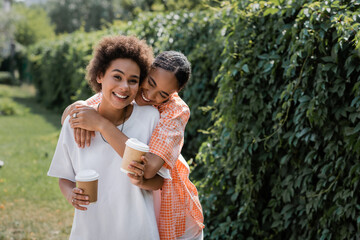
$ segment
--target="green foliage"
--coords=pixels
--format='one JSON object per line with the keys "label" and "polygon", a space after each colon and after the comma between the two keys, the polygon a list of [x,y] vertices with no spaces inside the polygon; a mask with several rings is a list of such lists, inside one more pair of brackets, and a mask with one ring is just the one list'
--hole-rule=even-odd
{"label": "green foliage", "polygon": [[153,0],[147,1],[149,0],[139,0],[135,1],[129,0],[114,0],[113,3],[113,7],[115,14],[116,19],[120,19],[125,20],[135,19],[140,13],[144,11],[146,12],[151,11],[153,5],[155,1]]}
{"label": "green foliage", "polygon": [[12,76],[10,72],[1,71],[0,74],[0,84],[10,84],[14,82],[13,76]]}
{"label": "green foliage", "polygon": [[201,182],[200,191],[207,224],[207,239],[358,239],[360,230],[359,180],[360,172],[360,135],[359,60],[359,20],[358,15],[360,8],[358,1],[281,1],[273,0],[241,2],[233,1],[224,7],[224,28],[226,32],[226,41],[221,70],[218,75],[219,91],[215,100],[215,110],[212,115],[215,123],[210,130],[212,134],[209,140],[202,145],[198,157],[203,163],[204,178]]}
{"label": "green foliage", "polygon": [[71,103],[75,100],[81,98],[86,98],[92,94],[85,80],[85,69],[91,57],[93,44],[97,42],[101,33],[89,34],[82,32],[77,32],[76,34],[70,35],[65,35],[59,38],[55,41],[43,41],[31,48],[30,53],[31,71],[33,78],[33,82],[37,89],[37,99],[47,107],[62,111],[64,107]]}
{"label": "green foliage", "polygon": [[193,10],[197,8],[201,8],[202,4],[201,6],[202,1],[200,0],[185,0],[181,1],[169,0],[154,0],[152,4],[151,9],[156,10],[156,9],[166,11],[174,11],[178,10],[183,9]]}
{"label": "green foliage", "polygon": [[19,43],[25,46],[28,46],[37,42],[43,39],[49,39],[54,38],[55,35],[54,30],[54,26],[52,26],[46,12],[42,8],[38,7],[27,7],[22,4],[15,4],[14,7],[14,14],[16,14],[17,18],[15,22],[15,40]]}
{"label": "green foliage", "polygon": [[0,116],[5,115],[3,116],[15,115],[16,113],[16,105],[9,102],[1,101],[0,104]]}
{"label": "green foliage", "polygon": [[[50,24],[45,11],[43,9],[34,7],[27,7],[21,3],[17,3],[12,5],[11,11],[4,13],[1,8],[0,12],[0,70],[10,72],[11,80],[6,83],[17,84],[21,81],[28,80],[28,62],[27,58],[26,47],[39,41],[46,38],[50,39],[54,37],[55,35],[53,28]],[[2,80],[10,78],[2,78]]]}
{"label": "green foliage", "polygon": [[185,10],[204,9],[204,5],[202,4],[202,0],[185,0],[181,1],[167,0],[138,0],[134,1],[130,0],[106,0],[102,1],[94,0],[63,0],[59,1],[55,0],[49,0],[48,3],[44,4],[51,19],[52,23],[54,23],[56,27],[56,33],[70,33],[80,29],[83,29],[88,32],[90,31],[99,30],[110,25],[115,19],[124,21],[135,20],[148,12],[153,12],[161,15],[165,12],[174,11]]}
{"label": "green foliage", "polygon": [[[1,79],[0,81],[0,117],[7,116],[17,115],[18,116],[23,116],[29,112],[29,109],[24,107],[20,105],[12,99],[9,97],[13,94],[12,91],[8,91],[9,88],[10,90],[10,86],[2,84]],[[6,73],[0,72],[0,80],[2,75],[6,75]],[[11,87],[15,88],[14,86]],[[19,89],[22,90],[24,89]]]}
{"label": "green foliage", "polygon": [[114,18],[113,8],[111,0],[105,0],[101,1],[93,0],[63,0],[59,1],[55,0],[50,0],[47,6],[48,10],[52,23],[54,23],[56,27],[56,33],[70,33],[80,29],[82,27],[86,31],[91,31],[100,29],[105,23],[112,22]]}
{"label": "green foliage", "polygon": [[14,22],[14,17],[12,13],[4,10],[3,8],[0,8],[0,66],[4,59],[10,55],[10,48],[9,50],[10,43],[13,38],[15,29]]}

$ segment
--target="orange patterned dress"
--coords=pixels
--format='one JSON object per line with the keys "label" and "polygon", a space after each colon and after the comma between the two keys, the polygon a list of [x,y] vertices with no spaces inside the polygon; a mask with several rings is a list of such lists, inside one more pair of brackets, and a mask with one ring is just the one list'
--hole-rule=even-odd
{"label": "orange patterned dress", "polygon": [[[189,168],[178,159],[184,142],[184,131],[190,116],[190,109],[177,93],[173,93],[166,103],[157,106],[160,113],[160,120],[153,133],[149,144],[150,152],[157,155],[162,158],[165,162],[164,166],[170,170],[172,179],[164,179],[161,195],[161,201],[159,223],[159,232],[161,240],[166,240],[175,239],[181,236],[185,233],[185,224],[187,216],[191,216],[195,221],[200,229],[204,229],[202,208],[198,196],[197,190],[193,183],[189,180]],[[87,100],[88,105],[98,104],[101,100],[101,94],[97,94]]]}

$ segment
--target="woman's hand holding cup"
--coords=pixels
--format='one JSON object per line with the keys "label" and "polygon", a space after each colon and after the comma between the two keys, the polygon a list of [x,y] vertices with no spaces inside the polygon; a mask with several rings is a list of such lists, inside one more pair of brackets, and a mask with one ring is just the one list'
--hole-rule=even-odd
{"label": "woman's hand holding cup", "polygon": [[88,208],[84,207],[80,205],[88,205],[90,204],[89,200],[89,196],[84,194],[82,189],[78,188],[73,188],[69,198],[68,200],[75,208],[79,210],[86,211],[87,209]]}
{"label": "woman's hand holding cup", "polygon": [[144,181],[144,172],[146,167],[147,161],[145,157],[143,156],[142,155],[141,160],[142,162],[131,161],[130,165],[129,163],[129,168],[131,169],[133,173],[127,173],[127,174],[130,179],[131,183],[139,187],[142,186],[142,185]]}

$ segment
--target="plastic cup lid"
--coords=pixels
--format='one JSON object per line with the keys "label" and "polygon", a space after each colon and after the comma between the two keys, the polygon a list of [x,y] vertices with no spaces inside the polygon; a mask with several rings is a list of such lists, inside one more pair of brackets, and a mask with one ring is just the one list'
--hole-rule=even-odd
{"label": "plastic cup lid", "polygon": [[149,152],[149,146],[143,143],[137,139],[135,138],[131,138],[126,141],[126,145],[136,150],[144,152]]}
{"label": "plastic cup lid", "polygon": [[99,178],[99,174],[94,170],[88,169],[84,169],[86,170],[82,170],[75,176],[75,180],[78,181],[85,181],[85,182],[89,181],[93,181],[98,179]]}

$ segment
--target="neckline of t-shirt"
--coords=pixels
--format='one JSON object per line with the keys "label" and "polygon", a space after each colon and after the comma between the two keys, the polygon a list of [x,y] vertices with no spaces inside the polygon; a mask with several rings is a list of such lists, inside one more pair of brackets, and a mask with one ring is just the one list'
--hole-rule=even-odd
{"label": "neckline of t-shirt", "polygon": [[123,123],[119,125],[117,125],[117,128],[119,128],[124,124],[133,118],[134,118],[134,116],[137,112],[137,108],[138,106],[135,102],[134,100],[132,103],[133,107],[132,112],[129,118]]}

